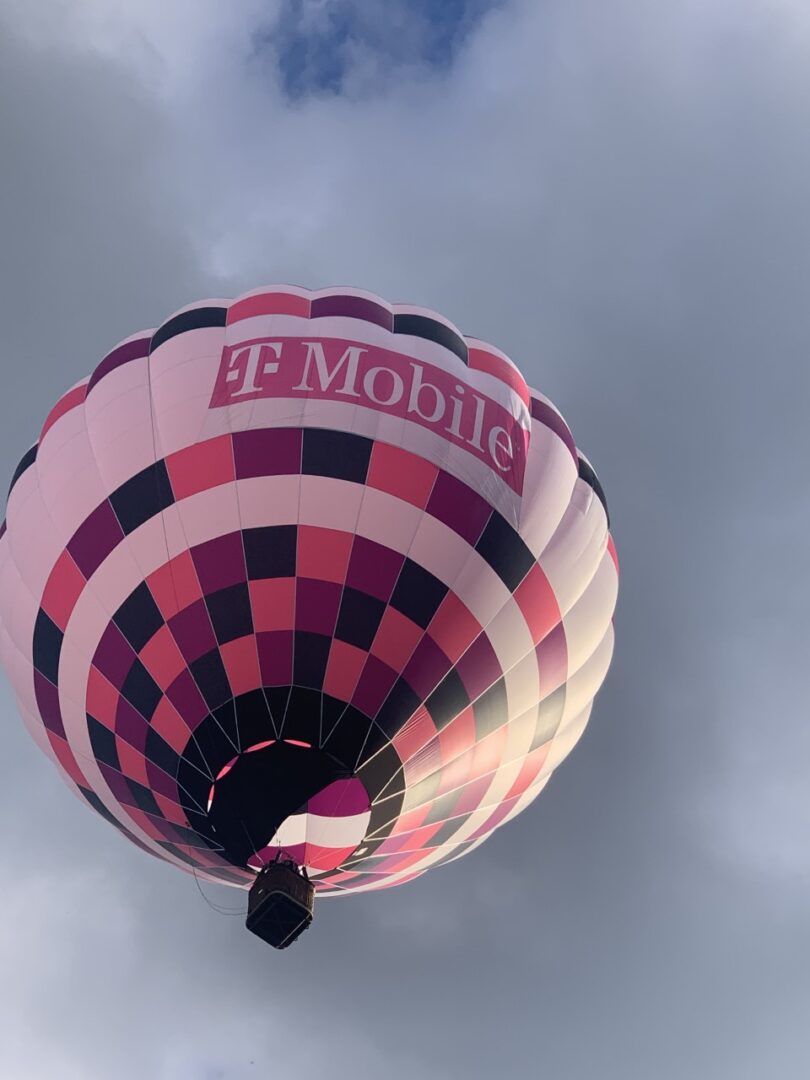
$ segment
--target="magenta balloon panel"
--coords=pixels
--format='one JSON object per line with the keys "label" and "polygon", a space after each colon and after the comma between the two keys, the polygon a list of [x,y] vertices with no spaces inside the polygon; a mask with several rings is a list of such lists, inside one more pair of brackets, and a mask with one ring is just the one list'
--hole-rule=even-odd
{"label": "magenta balloon panel", "polygon": [[125,341],[58,401],[14,476],[0,538],[0,647],[24,720],[71,788],[140,848],[205,878],[244,886],[279,850],[307,868],[321,895],[396,885],[468,852],[531,803],[581,735],[611,659],[618,570],[602,488],[558,411],[499,350],[463,335],[438,314],[346,288],[316,292],[276,285],[233,300],[206,300]]}

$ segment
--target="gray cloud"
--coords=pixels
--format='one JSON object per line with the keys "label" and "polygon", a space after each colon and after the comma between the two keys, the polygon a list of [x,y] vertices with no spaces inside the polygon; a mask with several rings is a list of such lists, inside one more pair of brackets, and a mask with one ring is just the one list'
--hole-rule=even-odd
{"label": "gray cloud", "polygon": [[[257,948],[236,919],[215,915],[187,879],[131,850],[68,795],[28,741],[5,693],[1,796],[7,825],[0,894],[3,1034],[0,1073],[16,1078],[267,1077],[298,1062],[303,1076],[559,1076],[569,1080],[804,1077],[810,1058],[807,1034],[810,874],[807,706],[808,346],[810,19],[803,4],[774,0],[647,5],[640,1],[523,3],[490,12],[446,70],[403,69],[377,92],[288,104],[252,46],[269,12],[256,2],[163,12],[165,5],[79,4],[43,26],[12,3],[0,70],[2,307],[9,386],[0,445],[10,472],[54,398],[119,338],[204,293],[227,295],[263,281],[356,282],[394,298],[427,303],[507,350],[564,412],[607,489],[623,571],[614,665],[585,737],[533,808],[470,857],[396,891],[321,905],[314,929],[281,957]],[[207,888],[216,904],[238,905],[240,894]]]}

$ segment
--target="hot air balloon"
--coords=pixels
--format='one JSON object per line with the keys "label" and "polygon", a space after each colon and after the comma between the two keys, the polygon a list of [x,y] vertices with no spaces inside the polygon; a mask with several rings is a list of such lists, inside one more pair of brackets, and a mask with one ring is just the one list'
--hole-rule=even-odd
{"label": "hot air balloon", "polygon": [[464,335],[439,314],[356,290],[271,286],[231,300],[202,300],[122,342],[58,401],[14,474],[0,536],[0,649],[23,717],[34,739],[78,795],[138,847],[206,880],[250,889],[248,927],[278,948],[291,943],[311,920],[313,899],[396,886],[469,852],[533,801],[582,733],[611,658],[618,571],[603,490],[560,414],[499,349]]}

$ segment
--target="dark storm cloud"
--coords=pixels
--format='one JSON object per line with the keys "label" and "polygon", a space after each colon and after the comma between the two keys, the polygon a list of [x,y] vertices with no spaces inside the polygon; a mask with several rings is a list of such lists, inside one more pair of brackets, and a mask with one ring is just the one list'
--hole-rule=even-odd
{"label": "dark storm cloud", "polygon": [[[381,95],[286,104],[258,74],[251,46],[267,6],[245,3],[185,26],[152,5],[85,5],[54,34],[31,28],[21,7],[0,68],[3,257],[6,396],[1,454],[11,470],[54,397],[116,340],[191,298],[276,280],[349,281],[441,309],[464,329],[499,343],[562,409],[606,488],[623,570],[615,662],[584,738],[534,806],[471,856],[399,890],[320,905],[314,929],[282,957],[257,948],[235,919],[213,913],[187,878],[131,850],[66,794],[18,724],[5,692],[1,797],[8,826],[2,870],[0,954],[8,979],[0,1002],[10,1030],[0,1045],[0,1071],[17,1078],[267,1077],[300,1065],[301,1076],[427,1077],[555,1075],[570,1080],[797,1079],[806,1076],[810,876],[807,703],[808,368],[810,17],[798,2],[575,3],[509,4],[485,18],[446,72],[403,70]],[[206,888],[217,905],[238,906],[240,894]],[[377,60],[359,53],[359,72]]]}

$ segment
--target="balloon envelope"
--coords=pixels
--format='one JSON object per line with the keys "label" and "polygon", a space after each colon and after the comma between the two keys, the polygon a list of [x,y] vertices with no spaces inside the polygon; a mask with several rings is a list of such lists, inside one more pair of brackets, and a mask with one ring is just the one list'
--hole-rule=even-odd
{"label": "balloon envelope", "polygon": [[0,538],[0,648],[24,718],[33,736],[75,792],[142,849],[209,879],[244,886],[278,853],[307,868],[319,894],[397,885],[470,850],[531,803],[580,736],[611,659],[618,570],[601,486],[556,408],[493,346],[465,337],[438,314],[346,288],[314,292],[278,285],[232,300],[206,300],[123,342],[57,402],[14,476]]}

